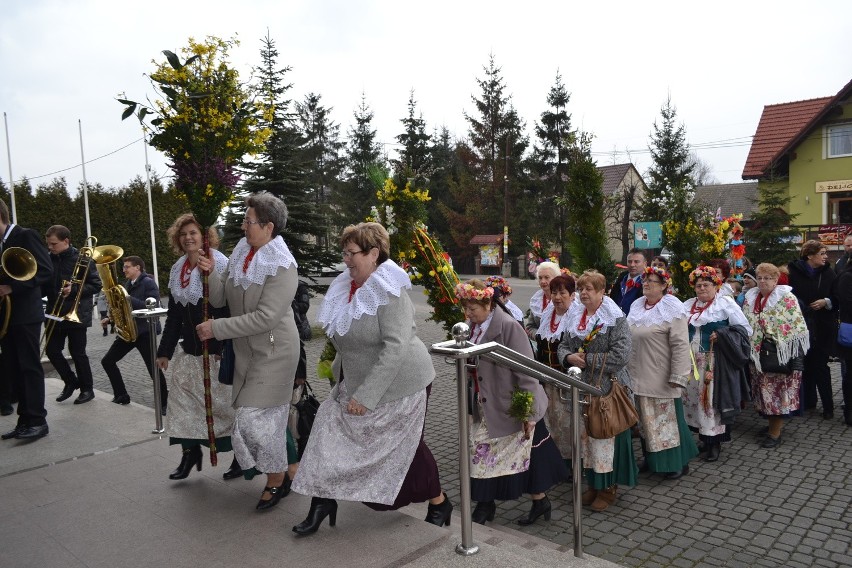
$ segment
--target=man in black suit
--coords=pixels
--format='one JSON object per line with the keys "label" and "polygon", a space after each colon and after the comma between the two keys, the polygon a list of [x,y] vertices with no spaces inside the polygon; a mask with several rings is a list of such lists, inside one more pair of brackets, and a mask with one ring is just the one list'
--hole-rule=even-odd
{"label": "man in black suit", "polygon": [[[62,402],[71,397],[76,389],[80,388],[80,394],[73,404],[83,404],[94,399],[92,370],[86,351],[88,328],[92,326],[93,308],[93,296],[101,290],[101,283],[94,262],[91,258],[87,261],[88,268],[80,290],[79,282],[69,283],[73,278],[82,279],[84,274],[72,274],[78,265],[80,252],[70,244],[70,229],[61,225],[53,225],[47,230],[45,238],[53,268],[52,279],[45,291],[48,299],[48,306],[58,306],[57,316],[65,318],[74,307],[75,301],[79,298],[76,311],[79,322],[65,320],[53,322],[53,330],[45,350],[48,358],[64,382],[64,388],[55,401]],[[62,352],[67,338],[68,350],[74,363],[76,375]]]}
{"label": "man in black suit", "polygon": [[641,249],[633,248],[628,251],[627,259],[628,270],[622,273],[614,284],[610,293],[611,298],[621,309],[626,316],[629,313],[631,304],[637,299],[642,296],[642,291],[641,276],[647,265],[647,258]]}
{"label": "man in black suit", "polygon": [[14,280],[3,274],[0,278],[0,298],[6,297],[10,298],[11,311],[8,332],[0,342],[3,355],[3,376],[0,382],[4,383],[0,391],[0,398],[8,400],[14,395],[18,400],[18,423],[12,431],[2,434],[2,439],[37,439],[47,435],[49,431],[46,419],[44,373],[40,359],[40,333],[44,315],[42,304],[42,288],[50,280],[51,268],[49,256],[42,240],[36,231],[18,226],[10,222],[9,208],[4,201],[0,200],[0,232],[3,236],[1,249],[5,251],[11,247],[21,247],[33,254],[37,264],[37,272],[31,279],[23,281]]}
{"label": "man in black suit", "polygon": [[[140,353],[149,373],[152,360],[157,354],[151,353],[148,326],[146,318],[134,318],[137,329],[137,338],[133,343],[129,343],[118,337],[103,358],[101,363],[109,378],[114,394],[112,402],[123,405],[130,404],[130,399],[122,375],[117,363],[135,348]],[[145,272],[145,263],[139,256],[129,256],[124,259],[123,268],[124,275],[127,279],[124,285],[133,310],[145,308],[145,300],[151,296],[160,301],[160,295],[158,287],[153,277]],[[162,370],[157,370],[161,387],[161,409],[162,415],[166,415],[168,392],[164,375]],[[161,329],[158,321],[156,330],[159,335]],[[111,322],[109,318],[101,324]]]}

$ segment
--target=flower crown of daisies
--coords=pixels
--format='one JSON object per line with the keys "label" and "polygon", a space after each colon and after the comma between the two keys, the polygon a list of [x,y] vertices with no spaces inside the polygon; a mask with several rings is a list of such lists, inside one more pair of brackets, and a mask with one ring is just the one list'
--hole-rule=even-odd
{"label": "flower crown of daisies", "polygon": [[468,283],[460,283],[456,285],[455,290],[456,297],[462,300],[476,300],[480,301],[493,298],[494,293],[494,288],[487,286],[481,290]]}
{"label": "flower crown of daisies", "polygon": [[708,266],[699,266],[689,274],[689,285],[694,287],[697,281],[702,278],[709,280],[717,287],[722,286],[722,277],[714,267]]}
{"label": "flower crown of daisies", "polygon": [[668,288],[672,285],[672,281],[670,273],[664,269],[659,267],[651,266],[647,266],[644,270],[642,277],[643,282],[649,275],[655,275],[659,277]]}
{"label": "flower crown of daisies", "polygon": [[487,287],[499,289],[501,293],[502,297],[506,298],[512,294],[512,289],[504,277],[500,276],[490,276],[486,278],[485,283]]}

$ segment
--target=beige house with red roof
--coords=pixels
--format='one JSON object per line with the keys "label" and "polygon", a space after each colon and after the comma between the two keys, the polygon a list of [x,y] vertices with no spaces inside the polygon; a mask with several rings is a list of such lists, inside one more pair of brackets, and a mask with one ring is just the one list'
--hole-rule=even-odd
{"label": "beige house with red roof", "polygon": [[745,180],[758,180],[758,187],[770,185],[786,189],[790,197],[790,213],[799,215],[795,222],[800,225],[852,223],[852,80],[834,96],[765,106],[741,177]]}

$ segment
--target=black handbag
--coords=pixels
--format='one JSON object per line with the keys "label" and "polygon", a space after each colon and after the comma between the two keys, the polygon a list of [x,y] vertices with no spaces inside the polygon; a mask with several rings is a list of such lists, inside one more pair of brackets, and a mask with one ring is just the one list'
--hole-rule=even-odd
{"label": "black handbag", "polygon": [[298,414],[297,421],[297,431],[299,438],[299,445],[300,455],[306,445],[312,429],[320,403],[314,394],[312,389],[306,379],[301,397],[298,402],[293,405]]}
{"label": "black handbag", "polygon": [[226,339],[221,342],[222,346],[222,350],[218,377],[218,381],[222,384],[229,385],[233,385],[233,381],[235,366],[235,355],[233,347],[232,340]]}
{"label": "black handbag", "polygon": [[780,364],[777,349],[777,343],[772,339],[765,336],[761,343],[759,354],[759,360],[762,372],[768,372],[785,374],[789,374],[791,371],[789,362],[784,365]]}

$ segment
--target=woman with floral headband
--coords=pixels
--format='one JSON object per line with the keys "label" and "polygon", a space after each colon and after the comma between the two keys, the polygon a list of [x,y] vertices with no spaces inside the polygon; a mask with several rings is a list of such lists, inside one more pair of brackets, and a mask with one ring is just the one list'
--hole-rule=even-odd
{"label": "woman with floral headband", "polygon": [[[548,406],[548,399],[540,383],[534,378],[480,359],[478,367],[471,372],[473,424],[471,431],[471,497],[477,504],[472,516],[474,522],[481,524],[493,520],[496,512],[496,500],[516,500],[524,493],[531,494],[532,506],[527,517],[517,521],[522,525],[532,524],[540,515],[550,521],[552,506],[545,493],[554,485],[569,478],[569,472],[542,419]],[[499,293],[479,280],[472,280],[456,286],[456,295],[460,301],[471,330],[470,341],[475,344],[496,342],[529,357],[533,356],[531,346],[522,326],[506,311],[499,299]]]}
{"label": "woman with floral headband", "polygon": [[685,420],[681,395],[692,373],[688,334],[687,313],[682,302],[666,291],[671,284],[670,273],[658,268],[646,267],[642,279],[643,296],[632,303],[626,320],[631,331],[633,351],[628,367],[640,422],[644,462],[640,468],[647,471],[663,473],[667,479],[677,479],[689,472],[688,461],[699,454]]}
{"label": "woman with floral headband", "polygon": [[536,276],[540,289],[535,292],[531,298],[529,306],[524,323],[524,326],[530,339],[534,339],[536,333],[540,325],[541,317],[544,310],[550,302],[550,295],[549,284],[551,280],[561,274],[558,264],[548,261],[539,264],[536,269]]}
{"label": "woman with floral headband", "polygon": [[699,266],[689,275],[689,282],[697,295],[684,303],[687,313],[690,345],[698,373],[698,380],[689,380],[683,394],[683,401],[687,425],[699,434],[700,450],[707,453],[705,460],[709,462],[717,461],[720,455],[721,443],[730,441],[729,427],[741,411],[742,402],[749,399],[748,382],[746,367],[749,356],[749,340],[752,330],[742,311],[733,298],[722,291],[722,277],[713,266]]}
{"label": "woman with floral headband", "polygon": [[337,384],[319,409],[292,488],[296,492],[312,496],[310,509],[305,520],[291,529],[300,536],[314,534],[327,515],[331,526],[336,525],[337,499],[362,502],[373,510],[394,510],[414,502],[430,501],[425,521],[440,526],[449,524],[453,506],[441,489],[436,461],[423,439],[427,403],[435,372],[429,352],[416,334],[415,310],[407,291],[412,287],[407,273],[391,260],[389,234],[381,224],[371,222],[345,227],[339,240],[347,269],[332,282],[320,308],[318,319],[337,351],[332,367]]}
{"label": "woman with floral headband", "polygon": [[501,276],[488,276],[485,281],[486,285],[496,289],[499,289],[501,298],[505,307],[516,320],[523,324],[524,316],[523,311],[509,299],[513,291],[507,280]]}
{"label": "woman with floral headband", "polygon": [[[580,303],[572,308],[564,319],[564,333],[558,349],[559,358],[565,368],[576,367],[582,369],[581,380],[602,389],[606,395],[611,391],[613,378],[626,386],[631,385],[626,363],[631,355],[631,336],[624,314],[618,305],[605,294],[606,278],[597,271],[588,270],[577,279],[577,286]],[[598,512],[605,510],[615,501],[618,485],[631,487],[636,485],[638,472],[632,448],[630,428],[609,439],[592,439],[583,428],[581,434],[582,454],[589,488],[583,493],[582,504]]]}

